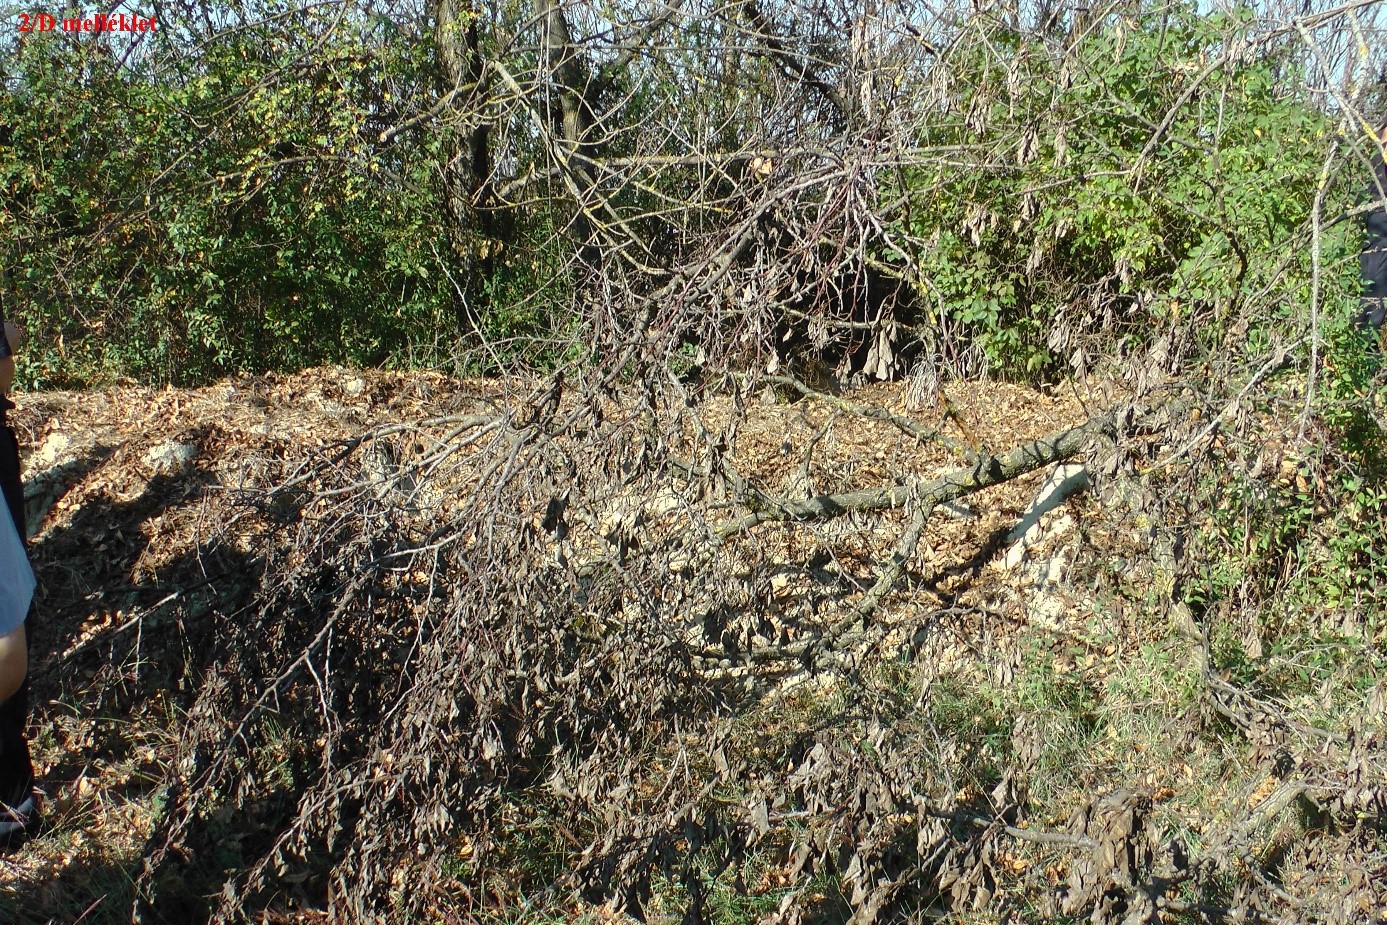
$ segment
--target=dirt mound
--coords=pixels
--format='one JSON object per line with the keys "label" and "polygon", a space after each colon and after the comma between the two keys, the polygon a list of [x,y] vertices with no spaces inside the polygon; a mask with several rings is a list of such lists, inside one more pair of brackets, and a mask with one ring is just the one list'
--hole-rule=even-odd
{"label": "dirt mound", "polygon": [[[41,843],[0,874],[10,884],[48,882],[45,903],[55,911],[68,908],[61,884],[98,861],[115,867],[140,853],[151,826],[180,728],[179,678],[170,677],[171,696],[151,701],[136,697],[167,659],[150,657],[145,636],[160,644],[198,645],[196,622],[212,611],[233,612],[256,592],[253,567],[267,524],[256,502],[313,460],[369,435],[391,459],[424,453],[415,425],[468,413],[496,412],[525,395],[530,384],[450,380],[438,375],[330,368],[289,375],[235,379],[197,390],[115,387],[96,392],[24,394],[13,420],[23,447],[34,559],[39,582],[34,621],[37,757],[59,839]],[[765,392],[754,404],[728,454],[736,467],[769,490],[804,495],[848,490],[895,480],[903,473],[927,474],[957,461],[940,445],[922,442],[887,421],[865,419],[817,401],[784,402]],[[1081,421],[1079,402],[993,382],[950,388],[953,407],[972,429],[955,437],[999,448]],[[1033,492],[1035,477],[988,489],[965,513],[944,520],[924,555],[930,568],[945,578],[928,607],[1014,524]],[[849,529],[837,544],[844,576],[869,576],[893,528]],[[877,384],[851,395],[852,402],[915,418],[922,426],[955,427],[934,409],[913,407],[904,384]],[[718,428],[732,409],[721,399],[707,407],[707,427]],[[808,445],[818,450],[812,461],[789,450]]]}
{"label": "dirt mound", "polygon": [[[535,384],[451,380],[440,375],[329,368],[293,374],[241,378],[194,390],[114,387],[93,393],[55,392],[22,396],[13,420],[24,453],[30,528],[39,583],[36,601],[36,674],[44,676],[108,635],[130,632],[149,617],[149,603],[200,594],[214,599],[217,585],[245,576],[229,562],[210,563],[203,555],[208,537],[258,536],[265,527],[246,500],[270,490],[315,456],[370,434],[380,456],[399,466],[426,452],[416,434],[429,423],[467,413],[495,412],[524,397]],[[807,497],[894,482],[904,474],[924,476],[959,462],[945,447],[917,439],[888,421],[867,419],[819,401],[786,402],[765,391],[754,402],[728,453],[738,470],[768,490]],[[879,383],[853,393],[852,402],[955,433],[956,440],[999,449],[1080,423],[1085,417],[1078,395],[1050,395],[1007,383],[966,383],[947,389],[954,418],[910,397],[905,383]],[[1038,473],[985,490],[971,504],[942,519],[924,554],[928,564],[940,574],[981,565],[1024,510],[1043,475]],[[844,550],[867,576],[896,518],[847,540]],[[718,429],[732,412],[729,400],[716,400],[706,408],[706,427]],[[251,545],[232,542],[219,550],[253,555]],[[812,460],[791,451],[807,445],[816,450]]]}
{"label": "dirt mound", "polygon": [[[172,921],[285,921],[513,918],[517,907],[573,916],[572,898],[668,921],[707,903],[869,921],[885,907],[984,912],[1026,907],[1097,922],[1154,921],[1164,913],[1373,906],[1375,840],[1342,820],[1379,813],[1383,790],[1368,693],[1349,703],[1352,731],[1318,729],[1295,704],[1274,704],[1208,667],[1210,639],[1173,594],[1178,550],[1139,479],[1104,459],[1086,395],[965,382],[923,397],[906,382],[788,400],[768,390],[687,401],[561,381],[456,381],[433,375],[326,369],[180,391],[131,388],[22,396],[16,424],[25,448],[38,592],[34,631],[37,752],[53,828],[0,870],[0,905],[20,923],[127,921],[131,908]],[[1340,892],[1315,868],[1331,836],[1343,860]],[[1032,501],[1063,486],[1080,490],[1036,511]],[[1231,764],[1221,734],[1232,729],[1243,749]],[[1091,467],[1051,465],[1084,451]]]}
{"label": "dirt mound", "polygon": [[[114,877],[144,847],[179,728],[182,679],[164,675],[183,653],[151,653],[149,645],[195,644],[199,635],[176,625],[235,607],[257,589],[250,560],[262,551],[256,539],[265,531],[253,501],[318,452],[340,445],[385,422],[423,419],[489,403],[499,392],[483,383],[461,383],[435,375],[325,369],[290,375],[236,379],[197,390],[115,387],[95,392],[22,394],[12,420],[22,444],[33,559],[39,581],[31,632],[36,700],[35,753],[56,834],[0,872],[7,892],[42,883],[43,908],[55,913],[69,908],[62,884],[105,869]],[[172,686],[167,699],[156,692],[165,679]]]}

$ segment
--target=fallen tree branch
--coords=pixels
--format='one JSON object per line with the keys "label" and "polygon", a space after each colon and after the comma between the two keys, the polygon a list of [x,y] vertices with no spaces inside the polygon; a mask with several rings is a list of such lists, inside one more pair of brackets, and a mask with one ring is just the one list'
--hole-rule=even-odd
{"label": "fallen tree branch", "polygon": [[915,479],[907,483],[834,495],[822,495],[803,501],[772,499],[748,515],[722,523],[714,531],[715,538],[722,540],[746,532],[763,523],[781,521],[806,521],[827,520],[850,513],[902,508],[913,496],[925,505],[935,506],[1010,480],[1046,465],[1062,461],[1076,455],[1095,435],[1112,432],[1114,425],[1111,416],[1103,415],[1077,426],[1016,447],[1000,455],[983,455],[971,466],[951,470],[927,482]]}
{"label": "fallen tree branch", "polygon": [[918,506],[896,550],[873,586],[864,596],[855,609],[858,619],[866,620],[876,611],[881,601],[894,587],[904,572],[906,563],[915,555],[926,524],[936,505],[932,502]]}

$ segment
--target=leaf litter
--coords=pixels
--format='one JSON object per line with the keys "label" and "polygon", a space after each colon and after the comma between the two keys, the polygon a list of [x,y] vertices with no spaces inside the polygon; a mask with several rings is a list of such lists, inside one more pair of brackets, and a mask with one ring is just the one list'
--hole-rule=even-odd
{"label": "leaf litter", "polygon": [[[23,903],[24,923],[73,918],[101,904],[230,921],[234,909],[259,909],[265,921],[316,921],[329,909],[363,922],[384,909],[499,919],[536,900],[654,918],[679,916],[727,884],[724,872],[762,856],[749,892],[777,898],[772,921],[798,921],[841,900],[861,923],[914,910],[1007,920],[1019,910],[1123,924],[1205,914],[1300,915],[1345,922],[1384,906],[1381,845],[1362,821],[1382,818],[1381,732],[1368,727],[1311,755],[1239,692],[1151,690],[1148,704],[1104,695],[1129,682],[1140,658],[1199,661],[1194,645],[1170,627],[1139,490],[1115,478],[1047,513],[1021,567],[1006,567],[1007,538],[1047,475],[1043,469],[975,493],[951,516],[936,515],[879,612],[880,632],[827,667],[800,648],[869,587],[911,519],[906,509],[763,527],[706,552],[699,525],[741,505],[728,483],[789,499],[849,493],[959,466],[956,452],[823,401],[717,397],[679,414],[673,457],[708,456],[700,432],[722,436],[714,461],[741,482],[709,480],[694,494],[642,472],[636,443],[592,461],[561,447],[525,457],[546,472],[533,487],[500,494],[485,518],[465,514],[528,448],[482,420],[527,421],[544,384],[325,368],[176,391],[130,387],[24,396],[16,421],[29,465],[31,508],[52,507],[36,533],[35,742],[53,829],[0,869],[0,902]],[[994,383],[954,383],[946,395],[963,424],[911,402],[905,384],[872,384],[849,397],[995,452],[1085,421],[1085,396]],[[497,576],[462,576],[457,590],[429,548],[460,550],[454,570],[503,549],[515,568],[507,606],[545,608],[535,590],[561,578],[581,591],[527,632],[552,633],[557,649],[536,661],[503,620],[435,647],[454,610],[492,620],[455,596],[500,587]],[[418,837],[419,853],[362,828],[362,799],[384,800]],[[1272,745],[1230,761],[1200,736],[1241,721],[1242,736]],[[497,874],[533,863],[523,843],[555,838],[553,871],[503,880]],[[592,420],[628,423],[651,413],[632,397],[610,394]],[[189,873],[225,888],[210,904],[173,886]],[[583,724],[635,696],[648,703],[626,723]],[[613,690],[574,687],[575,670],[603,672]],[[400,799],[410,783],[432,787],[441,805]],[[424,731],[453,745],[467,772],[428,746]],[[1154,708],[1165,728],[1130,719]],[[647,612],[678,632],[645,626]],[[643,644],[650,666],[627,660]]]}

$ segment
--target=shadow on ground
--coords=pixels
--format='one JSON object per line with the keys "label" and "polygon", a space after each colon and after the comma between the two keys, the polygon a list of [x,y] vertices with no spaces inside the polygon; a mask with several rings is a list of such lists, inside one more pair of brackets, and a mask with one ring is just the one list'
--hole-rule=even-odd
{"label": "shadow on ground", "polygon": [[[177,777],[167,761],[199,676],[213,667],[215,626],[247,605],[259,583],[259,559],[220,540],[204,541],[158,568],[156,579],[133,577],[152,544],[147,526],[175,508],[197,505],[226,506],[227,496],[211,472],[192,468],[154,477],[130,500],[97,497],[38,534],[30,547],[39,586],[31,622],[33,709],[30,732],[48,806],[45,831],[1,863],[0,922],[6,925],[102,925],[131,922],[137,880],[156,838],[158,813]],[[188,925],[207,919],[206,897],[220,885],[215,854],[161,885],[159,908],[143,910],[146,922]],[[62,473],[68,485],[90,476],[111,454],[100,449]]]}

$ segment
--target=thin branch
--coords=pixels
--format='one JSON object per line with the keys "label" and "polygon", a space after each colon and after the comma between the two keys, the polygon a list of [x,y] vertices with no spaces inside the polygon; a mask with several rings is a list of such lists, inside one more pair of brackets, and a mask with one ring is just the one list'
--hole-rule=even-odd
{"label": "thin branch", "polygon": [[792,377],[776,375],[764,377],[764,381],[792,388],[804,395],[864,418],[891,423],[908,435],[920,441],[937,443],[969,462],[975,462],[979,456],[972,450],[942,434],[939,428],[923,428],[910,419],[893,413],[885,409],[866,406],[835,395],[816,390]]}
{"label": "thin branch", "polygon": [[938,505],[1007,481],[1046,465],[1065,460],[1077,454],[1096,436],[1115,433],[1113,418],[1107,415],[1091,419],[1084,424],[1019,446],[998,456],[983,455],[972,466],[952,470],[928,482],[913,480],[907,483],[834,495],[822,495],[803,501],[775,499],[770,504],[743,517],[720,524],[713,532],[720,541],[745,532],[763,523],[783,521],[801,522],[832,519],[846,514],[900,508],[916,496],[925,504]]}

